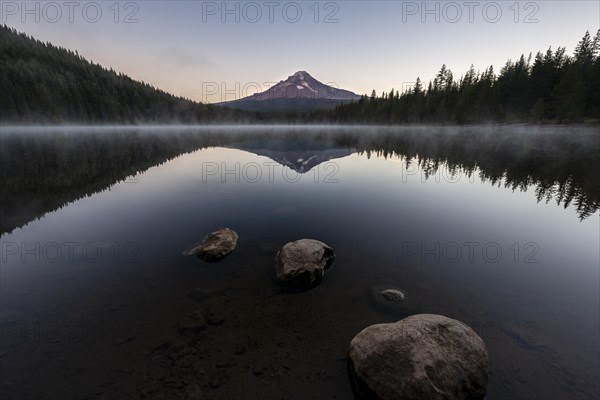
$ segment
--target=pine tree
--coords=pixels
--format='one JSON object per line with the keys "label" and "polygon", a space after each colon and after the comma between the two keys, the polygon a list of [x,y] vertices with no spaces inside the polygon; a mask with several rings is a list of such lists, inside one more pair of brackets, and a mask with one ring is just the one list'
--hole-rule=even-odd
{"label": "pine tree", "polygon": [[417,77],[416,80],[413,90],[414,95],[418,95],[422,93],[422,85],[421,81],[419,77]]}
{"label": "pine tree", "polygon": [[589,31],[586,31],[585,35],[581,40],[576,47],[575,52],[575,60],[582,63],[586,63],[590,62],[594,60],[595,54],[597,54],[597,39],[592,40]]}

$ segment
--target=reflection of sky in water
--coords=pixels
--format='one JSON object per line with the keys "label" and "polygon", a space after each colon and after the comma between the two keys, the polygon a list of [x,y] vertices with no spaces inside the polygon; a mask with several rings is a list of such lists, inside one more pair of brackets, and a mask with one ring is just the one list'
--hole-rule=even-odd
{"label": "reflection of sky in water", "polygon": [[206,231],[222,225],[259,225],[263,228],[285,229],[285,224],[293,224],[308,234],[321,226],[332,225],[355,232],[357,237],[369,241],[373,232],[378,232],[375,242],[390,244],[389,251],[404,241],[497,241],[505,249],[513,243],[535,242],[540,246],[539,257],[560,269],[568,266],[570,273],[597,273],[599,232],[597,218],[593,216],[581,222],[576,218],[574,208],[558,206],[553,201],[537,203],[532,189],[522,192],[495,186],[474,176],[459,175],[454,178],[443,168],[427,179],[421,170],[413,166],[407,169],[405,160],[355,154],[321,164],[302,175],[267,158],[234,149],[210,148],[182,156],[114,186],[109,190],[78,201],[6,236],[5,241],[55,240],[114,241],[138,240],[150,243],[162,243],[159,249],[151,247],[147,250],[161,252],[168,246],[177,247],[186,242],[184,232],[189,232],[191,240]]}
{"label": "reflection of sky in water", "polygon": [[[5,305],[20,301],[8,297],[14,287],[33,289],[37,285],[46,290],[46,283],[40,273],[56,270],[74,271],[81,267],[107,267],[99,274],[140,274],[139,267],[165,269],[195,265],[197,260],[180,256],[182,251],[202,239],[206,232],[224,226],[234,228],[240,235],[239,253],[243,261],[248,242],[273,243],[276,248],[285,242],[303,237],[319,238],[335,247],[338,257],[332,279],[346,284],[330,286],[328,294],[349,300],[339,307],[353,309],[353,299],[364,291],[364,285],[400,281],[423,311],[451,312],[458,307],[469,321],[491,320],[503,326],[527,323],[535,325],[537,338],[565,357],[569,354],[586,358],[585,368],[597,369],[594,346],[598,333],[598,296],[599,234],[597,213],[580,222],[573,205],[566,209],[553,203],[537,203],[533,190],[522,192],[494,186],[475,177],[461,176],[449,182],[444,167],[426,181],[420,169],[407,167],[403,159],[355,154],[320,164],[302,176],[268,158],[235,149],[207,148],[177,158],[94,195],[74,202],[4,236],[2,243],[98,243],[105,251],[103,259],[95,265],[89,266],[79,258],[71,265],[46,264],[26,265],[14,258],[3,264],[2,270]],[[133,242],[139,245],[135,266],[110,266],[111,246],[116,242],[121,246]],[[493,259],[497,247],[503,252],[496,262],[486,261],[482,247],[491,242],[495,247],[488,254]],[[437,244],[451,250],[437,262],[431,252]],[[488,343],[493,358],[505,351],[492,341]],[[478,242],[471,262],[465,242]],[[243,180],[244,169],[250,166],[252,183]],[[462,252],[458,261],[452,262],[456,245]],[[505,368],[501,360],[494,360],[493,368]],[[565,363],[573,370],[578,366],[565,358]],[[527,255],[540,262],[525,263]],[[257,165],[261,171],[261,179],[255,179]],[[221,176],[224,164],[229,172]]]}

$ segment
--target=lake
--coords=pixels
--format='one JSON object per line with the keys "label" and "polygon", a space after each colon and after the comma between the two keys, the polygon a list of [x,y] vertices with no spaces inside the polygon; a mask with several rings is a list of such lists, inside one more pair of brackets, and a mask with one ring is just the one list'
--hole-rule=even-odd
{"label": "lake", "polygon": [[[467,322],[485,341],[491,361],[487,399],[594,399],[600,389],[599,305],[600,287],[600,136],[595,128],[522,126],[423,127],[258,126],[2,128],[1,137],[1,305],[0,390],[4,399],[181,398],[265,399],[352,398],[345,362],[350,340],[365,327],[420,313],[440,314]],[[307,291],[283,289],[275,277],[275,255],[286,242],[311,237],[333,246],[337,258],[319,286]],[[182,254],[221,226],[233,229],[240,235],[236,251],[216,264]],[[387,308],[374,299],[373,290],[386,286],[401,288],[408,295],[406,308]],[[208,316],[209,326],[198,333],[180,332],[177,322],[196,309]]]}

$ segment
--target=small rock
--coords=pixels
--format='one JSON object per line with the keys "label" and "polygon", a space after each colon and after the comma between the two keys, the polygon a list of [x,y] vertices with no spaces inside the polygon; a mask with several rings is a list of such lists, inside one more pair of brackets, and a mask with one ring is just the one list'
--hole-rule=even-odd
{"label": "small rock", "polygon": [[405,297],[404,293],[398,290],[394,289],[388,289],[383,291],[382,290],[381,295],[387,300],[393,302],[399,302],[404,301]]}
{"label": "small rock", "polygon": [[219,325],[223,323],[225,319],[218,314],[214,312],[211,312],[209,315],[207,320],[210,325]]}
{"label": "small rock", "polygon": [[371,325],[352,339],[349,351],[348,368],[355,399],[395,399],[418,400],[423,399],[440,400],[445,399],[468,400],[483,400],[487,391],[488,373],[488,356],[486,347],[483,341],[471,328],[459,321],[438,315],[428,314],[418,314],[395,323]]}
{"label": "small rock", "polygon": [[224,258],[228,255],[236,248],[238,237],[236,232],[228,228],[222,228],[208,234],[200,245],[184,253],[187,255],[194,255],[203,260],[209,262],[217,262]]}
{"label": "small rock", "polygon": [[206,328],[207,324],[205,319],[201,311],[194,311],[184,316],[182,320],[178,323],[178,327],[181,332],[192,331],[198,331]]}
{"label": "small rock", "polygon": [[383,312],[391,314],[400,317],[406,316],[408,309],[408,297],[405,290],[389,285],[383,285],[381,286],[375,286],[370,289],[370,296],[374,306],[376,308]]}
{"label": "small rock", "polygon": [[332,265],[335,255],[333,249],[329,246],[319,241],[311,239],[302,239],[285,244],[278,253],[276,259],[276,267],[277,277],[280,282],[288,286],[308,288],[313,287],[319,284],[325,271]]}

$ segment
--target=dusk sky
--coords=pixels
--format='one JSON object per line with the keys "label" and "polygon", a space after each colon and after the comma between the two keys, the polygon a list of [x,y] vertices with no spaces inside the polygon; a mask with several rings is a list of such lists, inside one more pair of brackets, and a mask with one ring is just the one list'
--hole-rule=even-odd
{"label": "dusk sky", "polygon": [[71,7],[64,2],[27,2],[27,13],[20,2],[1,1],[2,22],[39,39],[77,51],[86,58],[177,95],[207,102],[230,100],[255,92],[258,86],[263,90],[299,70],[305,70],[319,80],[360,94],[393,89],[402,90],[418,76],[426,82],[432,79],[444,62],[458,79],[473,63],[477,71],[493,65],[497,73],[509,58],[516,59],[522,54],[564,46],[570,55],[587,29],[593,36],[599,28],[600,1],[590,1],[404,2],[400,1],[278,2],[244,2],[156,1],[120,2],[116,7],[114,1],[76,2]]}

